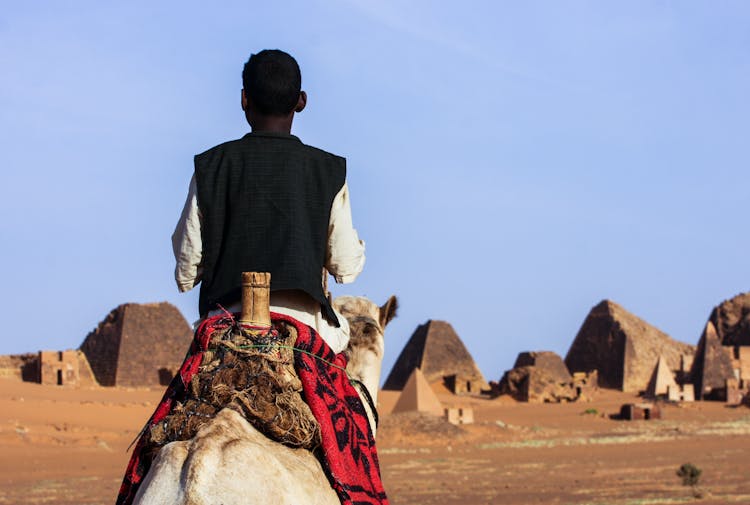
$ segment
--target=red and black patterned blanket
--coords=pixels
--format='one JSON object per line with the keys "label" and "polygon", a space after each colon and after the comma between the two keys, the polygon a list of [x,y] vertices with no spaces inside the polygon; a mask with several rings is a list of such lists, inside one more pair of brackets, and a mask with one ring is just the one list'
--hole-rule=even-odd
{"label": "red and black patterned blanket", "polygon": [[[298,334],[295,346],[295,367],[303,386],[304,397],[320,426],[323,456],[321,463],[343,505],[389,505],[382,483],[374,439],[365,410],[356,391],[345,372],[346,359],[343,354],[336,355],[314,329],[286,315],[271,313],[274,324],[286,323],[294,326]],[[146,449],[144,433],[167,416],[175,403],[182,399],[187,386],[200,367],[203,354],[207,349],[213,332],[225,330],[236,321],[225,314],[205,319],[196,331],[189,351],[182,365],[147,424],[133,451],[116,501],[116,505],[127,505],[132,503],[139,486],[151,466],[152,457]]]}

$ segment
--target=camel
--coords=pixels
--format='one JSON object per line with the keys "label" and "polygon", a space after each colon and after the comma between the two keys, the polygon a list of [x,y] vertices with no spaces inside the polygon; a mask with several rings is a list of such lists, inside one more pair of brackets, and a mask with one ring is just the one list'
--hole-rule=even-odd
{"label": "camel", "polygon": [[[242,505],[251,504],[282,505],[300,504],[319,505],[340,505],[340,500],[332,488],[317,458],[307,449],[288,447],[269,439],[233,410],[225,408],[190,440],[169,443],[161,449],[134,498],[134,505]],[[395,315],[397,300],[392,296],[381,308],[364,297],[337,297],[333,306],[350,322],[351,338],[347,351],[349,358],[347,374],[363,383],[376,406],[384,347],[384,328]],[[368,402],[362,398],[374,433],[375,427],[374,417]]]}

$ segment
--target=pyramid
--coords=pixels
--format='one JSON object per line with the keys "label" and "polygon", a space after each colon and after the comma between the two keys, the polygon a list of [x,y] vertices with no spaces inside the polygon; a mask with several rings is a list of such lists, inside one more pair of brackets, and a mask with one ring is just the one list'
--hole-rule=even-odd
{"label": "pyramid", "polygon": [[401,392],[391,413],[417,411],[442,416],[443,414],[443,407],[425,377],[422,373],[419,368],[415,368],[409,378]]}
{"label": "pyramid", "polygon": [[419,368],[429,383],[442,382],[452,376],[453,381],[461,381],[470,392],[478,392],[482,389],[488,388],[488,384],[463,343],[449,323],[444,321],[429,320],[424,324],[418,326],[401,352],[389,374],[382,389],[389,390],[402,390],[414,369]]}
{"label": "pyramid", "polygon": [[722,390],[726,387],[726,380],[735,378],[731,358],[722,344],[713,322],[709,320],[706,325],[698,344],[690,373],[690,379],[694,386],[696,399],[707,399],[715,397]]}
{"label": "pyramid", "polygon": [[162,385],[169,382],[180,366],[192,340],[193,332],[185,319],[176,307],[168,303],[139,304],[131,303],[121,305],[111,311],[95,330],[89,333],[80,347],[85,356],[98,383],[103,386],[153,386]]}
{"label": "pyramid", "polygon": [[597,371],[600,386],[630,392],[638,393],[646,389],[653,372],[653,365],[662,355],[670,369],[679,369],[681,355],[693,355],[694,347],[674,340],[665,333],[629,312],[619,305],[609,300],[605,300],[592,308],[580,329],[565,358],[565,363],[571,373]]}
{"label": "pyramid", "polygon": [[675,380],[672,372],[663,356],[660,355],[647,388],[646,389],[646,394],[648,397],[655,398],[659,396],[667,396],[670,388],[678,392],[679,389]]}

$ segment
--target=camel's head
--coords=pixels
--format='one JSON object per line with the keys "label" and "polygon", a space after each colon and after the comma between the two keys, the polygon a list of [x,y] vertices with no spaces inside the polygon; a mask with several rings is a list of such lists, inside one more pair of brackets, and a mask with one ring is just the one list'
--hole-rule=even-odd
{"label": "camel's head", "polygon": [[397,298],[392,295],[382,307],[365,298],[361,297],[342,296],[335,299],[333,303],[334,308],[346,318],[350,327],[350,342],[346,351],[349,358],[347,370],[351,376],[363,382],[367,388],[374,401],[377,401],[377,395],[384,352],[384,330],[387,324],[395,317],[397,308]]}

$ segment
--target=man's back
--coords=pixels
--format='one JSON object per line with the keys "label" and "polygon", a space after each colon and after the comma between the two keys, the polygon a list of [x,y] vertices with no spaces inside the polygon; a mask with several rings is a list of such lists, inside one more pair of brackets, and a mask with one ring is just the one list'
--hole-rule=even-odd
{"label": "man's back", "polygon": [[[304,144],[295,136],[278,133],[251,133],[238,140],[222,144],[195,157],[195,172],[198,202],[202,213],[203,267],[200,308],[202,316],[216,304],[229,305],[239,300],[239,280],[241,271],[266,271],[272,274],[272,291],[301,289],[326,308],[327,304],[321,285],[321,273],[325,263],[328,229],[333,201],[344,185],[346,176],[345,159]],[[331,311],[327,309],[327,317],[335,319]]]}
{"label": "man's back", "polygon": [[277,50],[265,50],[251,56],[243,68],[241,104],[252,133],[240,139],[219,145],[197,156],[186,203],[172,239],[176,262],[175,277],[179,290],[184,293],[201,282],[200,311],[202,318],[223,306],[231,311],[239,297],[240,272],[245,271],[271,271],[271,310],[287,314],[317,329],[323,338],[339,353],[345,348],[349,337],[346,321],[335,313],[323,291],[324,268],[340,283],[351,283],[363,269],[365,244],[359,238],[352,222],[344,159],[301,143],[291,132],[294,116],[306,108],[307,95],[301,88],[301,73],[297,62],[287,53]]}

